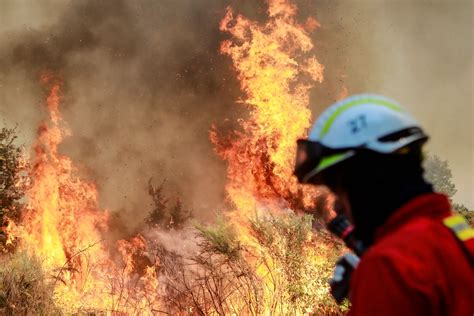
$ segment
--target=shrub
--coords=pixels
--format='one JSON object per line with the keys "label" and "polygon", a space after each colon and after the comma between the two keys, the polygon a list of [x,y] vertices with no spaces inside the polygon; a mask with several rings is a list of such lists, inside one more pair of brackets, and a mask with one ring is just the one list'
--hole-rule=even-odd
{"label": "shrub", "polygon": [[8,231],[4,228],[8,225],[9,221],[18,222],[19,220],[22,206],[20,202],[24,195],[25,188],[27,183],[27,178],[26,171],[27,165],[21,149],[14,144],[16,138],[15,133],[15,129],[10,129],[4,128],[0,130],[0,227],[2,228],[0,232],[0,250],[4,251],[13,249],[12,244],[7,247]]}
{"label": "shrub", "polygon": [[[292,213],[252,218],[246,227],[236,227],[220,218],[213,226],[197,226],[198,247],[197,254],[186,258],[162,251],[159,257],[162,280],[166,290],[164,300],[167,304],[169,313],[185,313],[190,311],[194,314],[205,315],[259,315],[263,314],[276,315],[310,314],[321,315],[341,315],[344,310],[337,306],[328,291],[327,279],[331,276],[334,263],[343,247],[324,232],[312,233],[310,216],[299,216]],[[252,235],[241,235],[244,230]]]}
{"label": "shrub", "polygon": [[159,186],[155,187],[152,183],[150,178],[149,185],[149,193],[153,200],[154,204],[154,208],[149,213],[145,221],[150,227],[156,227],[167,230],[170,229],[182,229],[187,222],[192,216],[192,212],[185,208],[183,204],[179,198],[177,198],[175,204],[172,206],[169,205],[169,200],[164,193],[164,188],[165,180]]}
{"label": "shrub", "polygon": [[53,297],[53,286],[51,280],[47,278],[42,268],[41,263],[36,257],[30,256],[23,252],[17,252],[17,253],[3,257],[0,268],[0,312],[4,315],[56,315],[60,314],[59,310],[55,307]]}

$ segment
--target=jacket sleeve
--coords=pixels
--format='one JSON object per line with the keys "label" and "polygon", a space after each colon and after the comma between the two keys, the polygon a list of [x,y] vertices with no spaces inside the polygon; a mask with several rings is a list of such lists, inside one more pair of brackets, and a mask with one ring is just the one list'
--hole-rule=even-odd
{"label": "jacket sleeve", "polygon": [[371,255],[367,252],[367,257],[364,257],[355,272],[351,284],[351,309],[348,315],[355,316],[399,316],[438,315],[441,310],[433,306],[433,302],[439,301],[431,292],[433,280],[429,280],[427,275],[426,266],[416,261],[411,262],[402,256],[397,257],[380,255]]}

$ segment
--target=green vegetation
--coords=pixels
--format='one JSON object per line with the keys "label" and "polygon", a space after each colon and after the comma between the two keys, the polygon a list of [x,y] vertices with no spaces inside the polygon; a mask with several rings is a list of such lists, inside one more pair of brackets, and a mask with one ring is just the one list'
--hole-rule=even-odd
{"label": "green vegetation", "polygon": [[198,224],[196,227],[198,231],[198,235],[201,239],[200,246],[203,252],[214,253],[223,255],[231,259],[239,258],[242,247],[234,228],[231,224],[225,222],[225,221],[221,216],[213,226],[207,226]]}
{"label": "green vegetation", "polygon": [[27,182],[25,170],[26,170],[26,162],[23,156],[21,148],[13,144],[16,138],[15,133],[15,129],[10,129],[4,128],[0,130],[0,227],[3,228],[0,232],[0,250],[4,252],[13,249],[12,245],[7,246],[6,243],[8,237],[5,228],[8,224],[9,219],[15,222],[19,220],[21,208],[21,200],[23,197]]}
{"label": "green vegetation", "polygon": [[342,244],[335,240],[324,231],[316,232],[312,230],[312,216],[308,215],[299,216],[293,213],[287,213],[278,215],[257,216],[251,220],[251,232],[257,239],[262,248],[259,255],[262,265],[266,266],[277,290],[272,293],[273,299],[281,310],[275,309],[276,313],[304,314],[311,312],[318,314],[338,313],[342,311],[330,296],[326,282],[331,276],[335,262],[343,250]]}
{"label": "green vegetation", "polygon": [[436,155],[431,155],[426,158],[424,164],[425,172],[425,176],[426,180],[432,184],[435,191],[445,194],[450,198],[453,208],[457,212],[465,217],[472,226],[474,223],[474,211],[470,211],[467,207],[462,204],[456,203],[453,198],[457,191],[456,187],[452,180],[452,173],[447,160],[443,160]]}
{"label": "green vegetation", "polygon": [[[167,277],[162,281],[167,289],[165,300],[171,302],[168,307],[171,313],[183,313],[191,309],[201,315],[260,315],[264,314],[275,315],[298,315],[314,313],[316,315],[342,315],[348,306],[340,307],[331,299],[326,281],[332,273],[334,262],[341,253],[342,246],[325,233],[312,233],[310,216],[299,216],[292,213],[279,214],[281,215],[256,216],[249,221],[249,226],[238,228],[220,219],[212,226],[197,226],[198,248],[196,254],[188,258],[180,257],[175,254],[161,252],[158,256]],[[236,229],[244,229],[249,238],[241,239]]]}
{"label": "green vegetation", "polygon": [[452,173],[447,161],[441,159],[436,155],[430,155],[424,160],[425,176],[426,180],[431,183],[436,191],[446,194],[450,199],[456,194],[457,190],[454,183],[452,181]]}

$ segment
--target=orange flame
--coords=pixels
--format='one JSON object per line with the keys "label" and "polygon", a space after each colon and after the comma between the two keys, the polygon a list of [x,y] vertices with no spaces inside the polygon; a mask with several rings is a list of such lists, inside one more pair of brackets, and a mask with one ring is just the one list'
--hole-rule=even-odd
{"label": "orange flame", "polygon": [[[119,311],[126,311],[140,307],[146,308],[157,294],[158,281],[153,267],[145,268],[143,276],[136,280],[133,262],[133,256],[145,247],[145,240],[139,237],[126,241],[119,241],[116,248],[122,257],[123,266],[112,260],[108,251],[102,241],[108,222],[108,212],[99,208],[98,201],[98,193],[94,184],[81,179],[76,168],[70,158],[59,154],[58,148],[64,138],[71,134],[60,114],[59,107],[62,100],[61,81],[52,74],[48,73],[41,76],[41,82],[50,89],[46,101],[50,121],[41,124],[38,130],[38,138],[33,147],[35,153],[30,174],[33,183],[27,193],[28,200],[20,226],[13,223],[10,232],[19,242],[20,248],[42,258],[43,266],[53,277],[55,292],[55,302],[65,313],[75,313],[80,310]],[[131,295],[125,296],[126,286],[133,278],[135,286],[139,280],[143,286],[134,290],[133,308],[123,302],[131,300]]]}
{"label": "orange flame", "polygon": [[[260,24],[239,15],[235,16],[231,8],[227,9],[226,15],[219,26],[221,30],[230,34],[232,39],[222,42],[221,52],[231,57],[242,88],[246,95],[243,101],[250,109],[250,119],[241,122],[242,131],[226,139],[218,138],[214,130],[210,136],[217,145],[218,152],[229,162],[227,192],[236,209],[233,216],[243,240],[258,249],[258,254],[265,251],[247,231],[248,224],[244,215],[257,211],[269,209],[277,212],[285,209],[304,210],[315,206],[314,197],[319,193],[311,189],[299,187],[292,175],[296,139],[304,136],[310,124],[309,90],[314,82],[322,82],[324,68],[315,57],[309,55],[313,46],[308,32],[320,25],[315,19],[308,19],[304,25],[296,22],[297,7],[288,0],[268,0],[268,22]],[[70,158],[59,154],[58,148],[65,137],[71,134],[61,116],[59,108],[63,98],[61,93],[62,81],[50,73],[41,76],[41,81],[50,90],[46,101],[50,120],[40,125],[31,172],[32,185],[27,193],[28,201],[21,224],[10,226],[22,249],[33,252],[44,260],[44,267],[60,281],[55,283],[55,300],[65,313],[70,314],[80,311],[112,311],[116,314],[150,314],[160,304],[158,294],[159,284],[156,270],[152,263],[137,268],[134,256],[143,256],[146,251],[146,240],[139,236],[128,241],[118,241],[117,248],[122,260],[120,264],[112,260],[102,240],[107,224],[108,212],[99,208],[96,186],[80,178],[77,170]],[[270,269],[278,271],[278,263],[268,258],[266,266],[255,264],[256,273],[268,285],[265,289],[276,288],[268,275]],[[317,262],[321,257],[313,250],[311,257]],[[136,275],[136,269],[143,269],[141,276]],[[267,303],[273,300],[271,292],[268,297]],[[142,286],[134,286],[140,281]]]}
{"label": "orange flame", "polygon": [[14,236],[19,240],[19,247],[42,258],[43,266],[54,279],[56,299],[60,305],[62,301],[68,302],[69,307],[81,303],[82,295],[92,288],[98,286],[97,275],[91,275],[93,268],[105,264],[107,259],[107,254],[101,242],[101,230],[106,229],[107,217],[107,212],[99,209],[97,191],[94,185],[79,178],[77,170],[69,158],[58,153],[58,147],[64,138],[71,133],[63,121],[59,111],[59,105],[62,100],[61,81],[52,74],[48,73],[41,76],[41,81],[49,90],[46,103],[49,114],[49,122],[43,122],[38,129],[38,138],[33,147],[35,154],[33,158],[30,176],[33,182],[26,194],[28,201],[23,213],[23,218],[20,225],[14,227],[15,232]]}
{"label": "orange flame", "polygon": [[[47,98],[47,105],[50,115],[50,124],[43,123],[38,130],[38,139],[34,147],[35,155],[31,172],[31,177],[34,181],[27,195],[29,199],[26,212],[24,212],[24,233],[21,237],[23,247],[36,253],[46,259],[47,268],[57,267],[67,262],[77,270],[81,263],[79,257],[73,258],[75,254],[85,248],[98,243],[102,240],[99,229],[106,228],[107,213],[99,209],[97,201],[97,192],[94,185],[80,179],[72,162],[69,158],[58,154],[58,147],[64,138],[70,134],[69,130],[63,124],[59,109],[59,104],[62,98],[61,91],[61,82],[50,74],[41,76],[42,83],[50,86],[50,92]],[[102,250],[100,245],[91,249],[92,257],[97,257]]]}
{"label": "orange flame", "polygon": [[[246,93],[246,97],[242,102],[250,107],[250,119],[240,122],[244,132],[237,132],[233,138],[226,139],[218,138],[214,130],[211,134],[211,138],[218,146],[218,153],[229,162],[227,191],[231,200],[240,212],[248,214],[261,204],[266,208],[308,208],[315,205],[307,189],[302,189],[292,175],[297,139],[304,136],[310,124],[311,113],[308,107],[309,99],[309,90],[314,82],[322,82],[324,68],[315,57],[308,55],[313,47],[308,31],[296,21],[297,7],[288,0],[270,0],[268,4],[268,21],[262,25],[240,15],[236,16],[230,7],[220,25],[220,30],[230,34],[232,39],[222,42],[221,53],[231,56],[242,90]],[[319,23],[312,18],[309,23],[313,29]]]}
{"label": "orange flame", "polygon": [[[235,13],[229,7],[220,25],[220,30],[229,33],[231,38],[221,43],[221,52],[231,58],[245,96],[241,102],[250,108],[249,119],[240,121],[241,130],[226,138],[219,137],[215,130],[211,130],[211,139],[217,146],[217,151],[228,163],[228,176],[227,193],[235,208],[229,215],[238,231],[240,240],[264,258],[266,264],[255,263],[255,271],[264,283],[264,311],[270,311],[277,303],[282,314],[293,313],[295,309],[291,306],[291,302],[278,301],[278,287],[282,286],[281,280],[275,279],[275,271],[283,271],[284,267],[281,262],[273,260],[268,249],[264,249],[251,232],[248,218],[269,211],[279,215],[285,210],[314,212],[320,197],[326,199],[324,192],[312,188],[300,186],[292,175],[296,153],[296,140],[305,136],[310,125],[311,113],[309,109],[309,92],[312,86],[323,81],[324,68],[311,53],[313,46],[309,32],[320,25],[315,19],[309,18],[304,25],[296,21],[297,7],[289,0],[268,0],[268,20],[264,23],[255,22]],[[327,262],[327,253],[331,250],[322,243],[316,251],[313,245],[309,246],[312,236],[305,236],[309,238],[305,251],[306,259],[311,266],[320,266],[322,262]],[[327,293],[327,286],[322,281],[312,292],[320,299]]]}

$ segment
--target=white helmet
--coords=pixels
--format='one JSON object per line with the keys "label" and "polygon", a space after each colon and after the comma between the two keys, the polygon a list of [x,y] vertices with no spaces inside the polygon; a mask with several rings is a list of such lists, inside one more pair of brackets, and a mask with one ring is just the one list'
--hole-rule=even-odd
{"label": "white helmet", "polygon": [[370,94],[362,94],[349,97],[334,104],[324,111],[318,119],[311,130],[308,139],[298,141],[298,152],[296,162],[295,174],[301,182],[305,183],[322,171],[355,155],[360,150],[367,150],[383,154],[401,153],[402,149],[414,143],[423,144],[428,138],[423,132],[416,120],[402,107],[394,101],[382,96]]}

